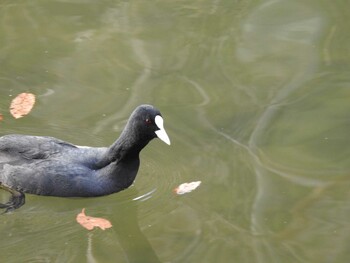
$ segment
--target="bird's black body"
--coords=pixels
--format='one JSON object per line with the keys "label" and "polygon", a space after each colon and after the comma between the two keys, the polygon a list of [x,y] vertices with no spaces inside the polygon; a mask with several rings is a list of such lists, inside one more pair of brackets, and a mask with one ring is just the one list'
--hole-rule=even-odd
{"label": "bird's black body", "polygon": [[[156,116],[161,116],[160,112],[151,105],[141,105],[131,115],[125,128],[119,138],[109,147],[81,147],[52,137],[20,135],[6,135],[0,138],[0,183],[4,188],[9,189],[16,193],[28,193],[40,195],[71,197],[89,197],[106,195],[120,191],[128,187],[133,183],[139,168],[139,153],[157,134],[164,127],[158,127],[155,120]],[[170,144],[167,135],[165,141]]]}

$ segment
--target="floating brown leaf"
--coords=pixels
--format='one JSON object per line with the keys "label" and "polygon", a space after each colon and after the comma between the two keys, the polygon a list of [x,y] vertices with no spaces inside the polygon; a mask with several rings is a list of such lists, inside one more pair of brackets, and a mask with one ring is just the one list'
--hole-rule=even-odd
{"label": "floating brown leaf", "polygon": [[98,227],[104,230],[113,226],[112,225],[107,219],[94,217],[89,216],[85,215],[85,208],[83,208],[81,213],[78,214],[75,220],[85,228],[89,230],[91,230],[95,227]]}
{"label": "floating brown leaf", "polygon": [[3,119],[3,116],[0,112],[0,121],[4,120]]}
{"label": "floating brown leaf", "polygon": [[197,181],[189,183],[184,183],[180,185],[176,188],[174,190],[175,193],[179,195],[180,195],[191,192],[192,191],[196,189],[201,183],[201,181]]}
{"label": "floating brown leaf", "polygon": [[12,100],[10,107],[10,112],[15,119],[20,118],[28,114],[32,109],[35,103],[35,95],[31,93],[22,93],[18,95]]}

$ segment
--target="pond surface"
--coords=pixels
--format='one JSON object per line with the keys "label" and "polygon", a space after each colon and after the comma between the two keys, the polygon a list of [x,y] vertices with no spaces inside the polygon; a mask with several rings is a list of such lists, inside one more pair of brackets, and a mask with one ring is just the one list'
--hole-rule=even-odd
{"label": "pond surface", "polygon": [[[350,135],[350,44],[350,2],[317,0],[300,1],[282,0],[107,1],[1,1],[0,9],[0,112],[3,116],[0,126],[0,135],[15,133],[53,136],[79,145],[108,146],[118,137],[133,109],[140,104],[151,103],[161,110],[172,143],[170,147],[156,139],[142,151],[140,171],[133,186],[119,193],[99,198],[62,198],[27,195],[26,204],[14,212],[0,216],[0,262],[254,262],[265,263],[348,262],[350,255]],[[20,92],[31,92],[37,95],[37,102],[32,112],[22,119],[14,120],[7,111],[11,100]],[[109,219],[113,225],[112,229],[87,231],[74,220],[83,207],[88,215]],[[182,196],[175,195],[172,190],[179,184],[193,181],[203,181],[197,190]],[[6,202],[9,193],[0,190],[0,201]]]}

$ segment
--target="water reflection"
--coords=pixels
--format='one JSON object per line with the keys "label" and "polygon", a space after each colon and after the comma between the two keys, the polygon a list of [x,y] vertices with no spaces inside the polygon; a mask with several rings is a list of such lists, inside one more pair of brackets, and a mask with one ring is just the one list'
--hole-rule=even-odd
{"label": "water reflection", "polygon": [[[151,262],[161,262],[148,240],[139,227],[138,218],[138,202],[134,200],[129,200],[123,203],[111,205],[108,209],[110,212],[110,220],[113,226],[113,232],[116,234],[117,240],[125,255],[127,262]],[[113,261],[117,258],[113,259],[113,255],[110,254],[110,248],[106,250],[111,245],[115,246],[115,244],[111,244],[112,240],[101,240],[101,235],[94,237],[93,233],[88,233],[88,241],[86,253],[87,262],[100,262]],[[135,189],[131,189],[128,197],[133,197],[133,199],[138,199],[138,193]],[[99,259],[97,255],[105,254],[106,258]]]}
{"label": "water reflection", "polygon": [[[29,202],[20,209],[12,213],[5,214],[1,216],[2,223],[5,227],[2,232],[5,236],[9,236],[16,243],[8,243],[2,242],[2,247],[3,251],[1,257],[7,259],[6,262],[34,261],[50,261],[55,258],[68,262],[86,261],[89,262],[115,262],[116,259],[125,257],[127,262],[160,262],[157,255],[148,240],[139,227],[138,218],[138,206],[140,201],[132,200],[138,197],[138,191],[134,189],[130,189],[124,196],[115,200],[109,196],[105,198],[104,206],[96,212],[96,206],[99,202],[99,198],[71,199],[71,205],[69,210],[60,202],[60,198],[41,197],[28,195]],[[90,232],[84,229],[75,222],[75,216],[82,207],[88,207],[87,214],[98,214],[110,220],[113,226],[111,229],[104,231],[97,229]],[[12,260],[10,258],[21,244],[27,244],[25,249]],[[60,240],[55,240],[49,237],[45,237],[45,231],[61,236]],[[62,242],[64,248],[60,253],[55,255],[55,247]],[[78,242],[82,250],[71,254],[70,250],[77,246]],[[33,221],[39,221],[46,223],[43,225],[33,226]],[[34,246],[36,246],[37,254],[33,255]],[[31,246],[28,242],[29,239],[33,242]],[[45,240],[45,242],[39,242],[39,240]],[[53,212],[56,216],[52,217]],[[85,249],[85,255],[82,253]],[[73,207],[77,208],[72,210]]]}
{"label": "water reflection", "polygon": [[[109,218],[128,227],[119,230],[121,237],[133,232],[137,246],[145,248],[147,257],[166,262],[344,262],[348,261],[349,175],[349,85],[348,4],[343,1],[293,1],[286,0],[244,1],[209,0],[187,1],[131,2],[90,3],[59,1],[43,4],[32,2],[23,4],[10,2],[2,5],[0,33],[3,41],[1,49],[0,104],[2,110],[6,109],[9,95],[29,90],[36,94],[44,94],[30,117],[16,122],[6,116],[1,133],[27,133],[53,136],[82,145],[107,145],[116,138],[131,110],[140,103],[153,103],[165,114],[166,127],[174,142],[170,150],[165,151],[155,143],[143,153],[142,166],[134,186],[142,193],[155,192],[143,199],[131,201],[128,192],[105,198],[75,202],[32,197],[21,210],[2,221],[1,232],[8,238],[0,243],[6,260],[21,249],[22,257],[53,260],[59,256],[67,262],[86,258],[89,237],[71,219],[82,206],[95,215]],[[89,238],[93,259],[108,259],[111,254],[121,261],[127,257],[138,259],[132,238],[118,239],[116,229],[108,232],[97,231]],[[179,199],[170,193],[177,184],[199,180],[203,183],[197,191]],[[134,205],[130,208],[120,207],[123,200]],[[118,211],[124,209],[127,217],[119,219]],[[43,244],[42,239],[51,240],[51,245]],[[132,219],[128,225],[129,212]]]}

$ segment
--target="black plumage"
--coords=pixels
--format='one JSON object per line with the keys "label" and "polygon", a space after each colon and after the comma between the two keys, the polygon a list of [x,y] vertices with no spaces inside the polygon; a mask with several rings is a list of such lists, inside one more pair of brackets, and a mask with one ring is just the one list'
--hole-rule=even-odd
{"label": "black plumage", "polygon": [[119,138],[109,147],[81,147],[52,137],[21,135],[7,135],[0,137],[0,181],[1,187],[12,192],[12,201],[5,205],[1,204],[0,207],[7,208],[15,206],[18,201],[18,197],[24,197],[24,193],[28,193],[40,195],[70,197],[89,197],[106,195],[120,191],[130,186],[136,177],[140,165],[139,153],[153,138],[158,137],[170,145],[169,139],[164,129],[161,114],[156,108],[150,105],[141,105],[134,110]]}

